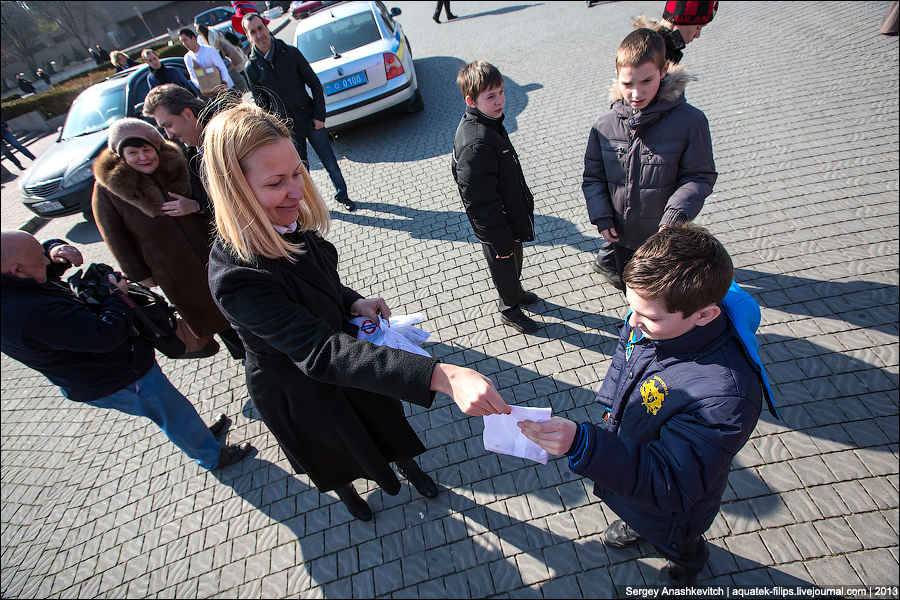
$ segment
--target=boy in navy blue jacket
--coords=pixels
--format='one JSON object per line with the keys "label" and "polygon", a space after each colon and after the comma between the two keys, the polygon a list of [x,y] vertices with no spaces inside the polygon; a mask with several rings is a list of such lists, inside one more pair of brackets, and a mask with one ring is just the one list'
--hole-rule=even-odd
{"label": "boy in navy blue jacket", "polygon": [[616,548],[631,545],[644,538],[670,560],[664,569],[676,585],[692,585],[707,560],[708,550],[702,536],[716,517],[727,482],[731,461],[747,441],[758,420],[764,393],[772,404],[765,373],[759,361],[755,332],[760,320],[759,306],[732,281],[734,265],[722,244],[702,228],[688,224],[666,227],[649,238],[637,251],[623,272],[627,298],[631,309],[622,328],[617,350],[597,397],[606,411],[601,424],[576,423],[558,416],[544,423],[520,422],[522,433],[553,455],[567,454],[571,470],[595,481],[594,493],[621,517],[606,529],[603,542]]}

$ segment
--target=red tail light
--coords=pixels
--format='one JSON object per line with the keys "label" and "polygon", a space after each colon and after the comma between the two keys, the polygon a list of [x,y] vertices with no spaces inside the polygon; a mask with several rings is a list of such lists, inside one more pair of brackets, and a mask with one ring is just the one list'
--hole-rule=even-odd
{"label": "red tail light", "polygon": [[386,79],[389,80],[400,75],[404,74],[404,69],[400,60],[395,54],[388,52],[383,54],[383,58],[386,75]]}

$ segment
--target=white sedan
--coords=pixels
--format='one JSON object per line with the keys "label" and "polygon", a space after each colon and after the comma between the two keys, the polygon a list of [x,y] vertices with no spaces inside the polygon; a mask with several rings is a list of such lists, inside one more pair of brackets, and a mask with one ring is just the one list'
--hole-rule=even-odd
{"label": "white sedan", "polygon": [[393,19],[402,12],[397,8],[387,9],[381,1],[343,2],[316,12],[298,23],[296,33],[296,45],[320,79],[325,93],[327,127],[335,128],[394,107],[403,108],[410,112],[421,111],[424,106],[418,85],[409,43],[399,22]]}

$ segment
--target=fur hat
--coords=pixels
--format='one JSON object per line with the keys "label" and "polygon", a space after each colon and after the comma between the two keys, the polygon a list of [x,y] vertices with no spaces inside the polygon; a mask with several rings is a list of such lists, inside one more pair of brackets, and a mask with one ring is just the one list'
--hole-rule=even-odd
{"label": "fur hat", "polygon": [[146,141],[158,151],[164,140],[160,133],[151,125],[145,121],[137,118],[124,118],[117,121],[109,128],[108,141],[108,148],[119,156],[122,143],[127,140],[133,138],[141,139]]}
{"label": "fur hat", "polygon": [[662,18],[671,23],[677,25],[705,25],[712,21],[718,8],[719,1],[680,1],[670,0],[666,2]]}

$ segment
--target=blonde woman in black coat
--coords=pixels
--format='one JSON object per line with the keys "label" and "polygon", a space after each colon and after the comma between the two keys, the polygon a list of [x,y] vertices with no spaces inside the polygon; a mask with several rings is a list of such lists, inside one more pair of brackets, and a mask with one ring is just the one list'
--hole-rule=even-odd
{"label": "blonde woman in black coat", "polygon": [[470,369],[440,363],[436,360],[356,339],[356,328],[348,320],[354,316],[389,317],[391,312],[383,298],[368,299],[342,285],[337,270],[337,249],[323,237],[329,226],[329,214],[291,140],[291,133],[278,118],[252,105],[240,105],[216,115],[205,128],[203,147],[206,184],[216,212],[217,238],[210,256],[209,281],[214,300],[243,339],[247,352],[246,374],[249,393],[261,416],[297,473],[306,472],[321,492],[335,490],[352,515],[362,520],[372,519],[371,509],[351,485],[358,477],[373,480],[388,494],[396,495],[401,485],[389,463],[393,461],[416,489],[427,498],[437,496],[437,486],[412,459],[426,450],[406,419],[400,399],[429,408],[437,391],[450,395],[466,415],[508,414],[510,409],[487,378]]}

